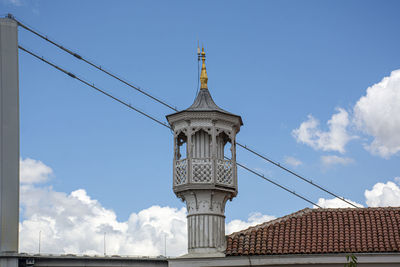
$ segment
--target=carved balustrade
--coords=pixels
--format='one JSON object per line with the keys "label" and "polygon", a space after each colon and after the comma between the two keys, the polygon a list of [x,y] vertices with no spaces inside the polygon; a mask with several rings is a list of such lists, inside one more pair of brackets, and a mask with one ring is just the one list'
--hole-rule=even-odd
{"label": "carved balustrade", "polygon": [[[190,183],[195,184],[208,184],[215,183],[220,185],[233,187],[235,184],[234,174],[235,172],[234,168],[234,164],[231,160],[221,159],[215,159],[215,167],[212,158],[194,158],[192,159],[181,159],[175,161],[175,169],[174,186],[178,186],[188,184]],[[189,160],[191,164],[190,179],[189,177]],[[214,167],[216,170],[214,173]]]}

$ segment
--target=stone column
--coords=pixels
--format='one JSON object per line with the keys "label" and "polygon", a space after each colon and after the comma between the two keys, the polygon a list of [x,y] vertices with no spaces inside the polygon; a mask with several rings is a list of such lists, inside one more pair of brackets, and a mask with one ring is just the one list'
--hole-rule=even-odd
{"label": "stone column", "polygon": [[191,257],[197,256],[216,257],[223,257],[226,248],[225,231],[225,217],[224,215],[225,205],[229,195],[228,193],[215,190],[192,190],[189,192],[185,192],[183,195],[185,202],[186,200],[188,215],[187,214],[188,230],[188,251]]}
{"label": "stone column", "polygon": [[17,266],[17,258],[5,258],[1,256],[8,255],[12,255],[18,253],[18,234],[19,212],[19,96],[18,73],[18,37],[17,24],[14,20],[7,18],[0,18],[0,229],[0,259],[1,267],[12,266]]}

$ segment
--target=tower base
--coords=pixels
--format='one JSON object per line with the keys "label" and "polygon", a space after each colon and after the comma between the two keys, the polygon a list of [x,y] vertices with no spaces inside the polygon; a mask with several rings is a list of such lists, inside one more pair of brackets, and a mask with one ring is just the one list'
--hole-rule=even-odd
{"label": "tower base", "polygon": [[186,202],[188,214],[187,216],[188,238],[188,254],[183,257],[224,257],[226,248],[225,225],[225,218],[224,214],[226,201],[231,198],[232,193],[218,190],[203,190],[189,190],[180,194],[180,197]]}

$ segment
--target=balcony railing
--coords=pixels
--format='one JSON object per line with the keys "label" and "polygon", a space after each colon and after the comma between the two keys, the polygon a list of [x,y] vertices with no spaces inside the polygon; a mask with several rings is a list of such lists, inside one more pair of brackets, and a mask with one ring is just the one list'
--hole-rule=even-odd
{"label": "balcony railing", "polygon": [[175,164],[175,170],[174,185],[179,185],[186,184],[188,179],[187,176],[187,159],[183,159],[181,160],[177,160]]}
{"label": "balcony railing", "polygon": [[[183,159],[175,161],[175,169],[174,186],[182,185],[190,183],[199,184],[206,184],[213,183],[230,186],[234,186],[234,166],[231,160],[217,159],[216,162],[216,166],[214,166],[212,159],[208,158],[195,158],[191,160],[191,179],[189,182],[188,171],[188,159]],[[216,168],[216,178],[214,182],[214,168]]]}

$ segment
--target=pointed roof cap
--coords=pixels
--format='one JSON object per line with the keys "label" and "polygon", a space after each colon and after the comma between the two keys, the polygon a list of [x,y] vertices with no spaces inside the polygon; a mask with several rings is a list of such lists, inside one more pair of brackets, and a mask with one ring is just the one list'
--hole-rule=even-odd
{"label": "pointed roof cap", "polygon": [[205,59],[206,55],[203,47],[201,52],[202,64],[201,74],[200,78],[201,84],[200,90],[195,99],[193,104],[188,108],[185,110],[190,111],[217,111],[231,115],[238,116],[224,110],[215,104],[215,103],[208,89],[208,84],[207,86],[208,78],[206,70]]}
{"label": "pointed roof cap", "polygon": [[232,113],[228,112],[216,105],[209,91],[207,86],[208,78],[206,70],[205,61],[205,55],[204,48],[202,48],[201,56],[199,53],[199,58],[201,57],[203,62],[202,61],[202,66],[200,79],[201,83],[200,89],[193,103],[190,107],[186,109],[173,114],[168,115],[167,118],[172,115],[187,111],[203,112],[214,111],[220,112],[232,116],[239,117],[240,123],[242,126],[243,124],[241,117]]}
{"label": "pointed roof cap", "polygon": [[230,113],[217,106],[212,98],[212,97],[208,89],[204,88],[201,88],[199,92],[192,105],[188,108],[185,110],[192,111],[218,111],[231,114]]}

